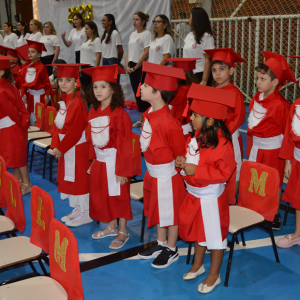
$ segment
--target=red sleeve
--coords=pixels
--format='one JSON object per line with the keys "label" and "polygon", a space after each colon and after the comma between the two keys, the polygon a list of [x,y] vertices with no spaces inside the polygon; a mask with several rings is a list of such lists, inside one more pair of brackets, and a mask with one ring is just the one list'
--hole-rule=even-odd
{"label": "red sleeve", "polygon": [[[247,130],[247,141],[246,156],[248,156],[249,158],[251,150],[253,145],[253,139],[252,135],[249,134]],[[249,110],[251,113],[252,108],[254,104],[254,98],[252,98],[252,99],[249,106]]]}
{"label": "red sleeve", "polygon": [[175,127],[170,129],[168,132],[168,142],[169,146],[173,153],[175,160],[177,157],[178,156],[185,156],[186,148],[185,149],[186,143],[186,139],[183,134],[182,128],[176,126],[176,129]]}
{"label": "red sleeve", "polygon": [[[86,138],[88,143],[89,151],[89,160],[97,159],[96,158],[96,156],[94,147],[92,143],[91,132],[91,126],[89,122],[88,123],[88,124],[86,132]],[[90,116],[88,118],[90,121]]]}
{"label": "red sleeve", "polygon": [[234,133],[244,122],[245,116],[246,116],[246,112],[245,108],[244,99],[243,95],[239,92],[237,92],[236,95],[236,100],[234,113],[231,119],[232,120],[228,120],[228,128],[230,132]]}
{"label": "red sleeve", "polygon": [[27,88],[24,88],[24,87],[23,83],[26,75],[27,67],[29,66],[27,66],[23,68],[19,74],[18,82],[19,86],[20,84],[21,96],[24,96],[26,94]]}
{"label": "red sleeve", "polygon": [[124,177],[131,177],[133,174],[133,158],[132,135],[132,123],[128,115],[125,110],[122,110],[121,114],[119,114],[113,119],[116,123],[116,147],[117,151],[116,158],[116,175]]}
{"label": "red sleeve", "polygon": [[44,68],[42,70],[41,75],[43,79],[44,86],[45,92],[46,95],[50,95],[51,93],[51,86],[48,73],[47,70],[47,69],[44,65]]}
{"label": "red sleeve", "polygon": [[55,124],[54,122],[54,130],[52,134],[51,146],[50,147],[51,149],[58,148],[60,142],[58,134],[58,129],[56,125]]}

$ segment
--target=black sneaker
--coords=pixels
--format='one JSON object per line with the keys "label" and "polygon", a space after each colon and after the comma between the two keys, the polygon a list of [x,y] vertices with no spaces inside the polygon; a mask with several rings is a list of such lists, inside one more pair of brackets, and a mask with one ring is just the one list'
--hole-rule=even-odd
{"label": "black sneaker", "polygon": [[147,259],[156,258],[162,251],[165,247],[160,245],[159,245],[157,241],[155,241],[151,246],[143,250],[138,254],[139,258],[143,259]]}
{"label": "black sneaker", "polygon": [[162,251],[152,263],[151,265],[152,267],[160,269],[168,267],[168,266],[179,259],[179,255],[177,247],[175,251],[173,251],[169,248],[168,247],[164,247]]}
{"label": "black sneaker", "polygon": [[272,225],[272,229],[275,230],[280,230],[281,226],[281,218],[280,214],[276,214],[273,221]]}

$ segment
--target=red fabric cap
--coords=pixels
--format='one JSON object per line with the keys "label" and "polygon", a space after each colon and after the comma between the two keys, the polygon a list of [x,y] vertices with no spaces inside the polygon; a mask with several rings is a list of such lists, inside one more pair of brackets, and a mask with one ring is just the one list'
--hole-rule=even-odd
{"label": "red fabric cap", "polygon": [[82,70],[82,72],[92,77],[92,82],[99,81],[106,81],[110,82],[117,83],[117,78],[119,74],[126,74],[126,73],[119,65],[116,64],[112,65],[101,66],[89,68]]}
{"label": "red fabric cap", "polygon": [[231,91],[224,90],[218,89],[214,87],[205,86],[193,83],[188,93],[187,97],[193,99],[191,106],[191,110],[203,116],[209,117],[211,118],[224,120],[227,116],[228,107],[234,107],[236,99],[236,93]]}
{"label": "red fabric cap", "polygon": [[37,42],[35,41],[27,40],[27,42],[29,46],[29,48],[33,48],[37,50],[37,51],[41,53],[43,51],[47,52],[46,48],[45,47],[44,43]]}
{"label": "red fabric cap", "polygon": [[186,80],[185,72],[181,69],[172,67],[172,68],[166,66],[160,65],[155,64],[147,62],[143,62],[143,72],[147,72],[144,82],[153,88],[160,90],[169,91],[173,91],[177,90],[178,86],[177,78],[178,79],[182,79]]}
{"label": "red fabric cap", "polygon": [[6,57],[8,56],[1,55],[0,58],[0,69],[10,69],[11,67],[10,60],[17,60],[17,59],[10,57]]}
{"label": "red fabric cap", "polygon": [[200,59],[198,58],[170,58],[165,60],[165,61],[169,61],[174,62],[173,66],[171,67],[183,69],[185,71],[191,71],[195,69],[196,69],[196,61]]}
{"label": "red fabric cap", "polygon": [[24,45],[23,45],[19,47],[16,48],[16,50],[21,59],[25,61],[30,61],[29,57],[28,56],[28,52],[29,46],[30,45],[26,44]]}
{"label": "red fabric cap", "polygon": [[79,76],[79,67],[89,65],[87,64],[79,64],[76,63],[72,64],[49,64],[45,66],[56,66],[57,68],[57,75],[58,77],[69,78],[78,78]]}
{"label": "red fabric cap", "polygon": [[17,51],[14,49],[9,47],[3,46],[1,44],[0,48],[0,52],[1,52],[5,55],[10,55],[14,57],[18,57]]}
{"label": "red fabric cap", "polygon": [[294,58],[300,58],[300,56],[289,56],[287,57]]}
{"label": "red fabric cap", "polygon": [[218,49],[202,50],[206,53],[212,58],[212,61],[221,61],[227,63],[229,66],[234,67],[235,67],[235,63],[241,62],[245,63],[246,61],[233,50],[230,48],[220,48]]}
{"label": "red fabric cap", "polygon": [[293,73],[290,68],[284,56],[280,54],[275,53],[266,51],[262,51],[263,54],[266,60],[267,61],[263,63],[268,66],[275,75],[279,81],[279,85],[284,85],[286,82],[288,80],[292,82],[297,83]]}

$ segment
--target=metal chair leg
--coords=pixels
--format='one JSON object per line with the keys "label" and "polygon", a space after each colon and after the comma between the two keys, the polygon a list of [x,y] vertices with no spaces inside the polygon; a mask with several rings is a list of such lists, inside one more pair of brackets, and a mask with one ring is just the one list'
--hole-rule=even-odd
{"label": "metal chair leg", "polygon": [[33,272],[38,273],[32,262],[30,260],[29,264],[33,271]]}
{"label": "metal chair leg", "polygon": [[142,225],[141,229],[141,233],[140,242],[143,243],[144,241],[144,235],[145,223],[145,219],[144,210],[143,210]]}
{"label": "metal chair leg", "polygon": [[42,178],[44,179],[45,177],[46,163],[47,153],[47,149],[49,148],[46,148],[44,152],[44,156],[43,169],[43,174]]}
{"label": "metal chair leg", "polygon": [[52,182],[52,155],[50,155],[49,165],[50,169],[49,172],[50,170],[50,182]]}
{"label": "metal chair leg", "polygon": [[287,219],[289,207],[291,205],[288,203],[287,202],[286,206],[284,218],[283,226],[286,226]]}
{"label": "metal chair leg", "polygon": [[227,266],[225,281],[224,286],[227,287],[228,285],[229,278],[231,266],[233,255],[235,241],[236,235],[235,233],[232,237],[232,239],[230,245],[230,250]]}
{"label": "metal chair leg", "polygon": [[35,145],[33,144],[31,156],[30,166],[29,171],[30,173],[32,171],[33,157],[34,157]]}
{"label": "metal chair leg", "polygon": [[189,242],[188,250],[186,264],[189,265],[190,261],[192,246],[192,242]]}
{"label": "metal chair leg", "polygon": [[244,235],[243,231],[241,231],[242,245],[245,246],[246,246]]}
{"label": "metal chair leg", "polygon": [[38,259],[38,261],[43,272],[45,276],[48,276],[48,273],[45,268],[41,260],[42,259]]}
{"label": "metal chair leg", "polygon": [[272,227],[272,225],[270,221],[268,225],[267,225],[270,236],[272,243],[274,253],[276,261],[276,263],[280,263],[279,256],[278,257],[277,247],[275,241],[273,232]]}

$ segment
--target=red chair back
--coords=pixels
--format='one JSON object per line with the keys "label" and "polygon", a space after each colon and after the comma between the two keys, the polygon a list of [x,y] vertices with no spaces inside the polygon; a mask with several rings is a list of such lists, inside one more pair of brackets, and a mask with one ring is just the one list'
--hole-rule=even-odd
{"label": "red chair back", "polygon": [[56,89],[52,89],[51,92],[51,106],[55,108],[56,111],[58,108],[59,94],[57,90]]}
{"label": "red chair back", "polygon": [[36,127],[40,128],[43,132],[46,128],[45,117],[45,105],[42,103],[38,102],[36,103],[35,112],[37,121],[36,122]]}
{"label": "red chair back", "polygon": [[2,156],[0,156],[0,208],[6,209],[7,205],[7,197],[5,193],[4,185],[5,183],[5,179],[6,165],[4,160]]}
{"label": "red chair back", "polygon": [[49,241],[50,249],[49,255],[50,267],[50,271],[51,277],[60,283],[64,288],[68,295],[68,299],[73,300],[83,300],[83,291],[80,271],[79,260],[78,245],[75,237],[72,231],[66,226],[56,219],[52,219],[50,226],[50,237]]}
{"label": "red chair back", "polygon": [[5,215],[5,216],[9,218],[14,222],[15,226],[19,231],[23,232],[23,231],[25,227],[25,218],[23,205],[23,201],[21,193],[20,183],[17,178],[10,173],[6,171],[5,174],[5,192],[7,196],[8,194],[7,203],[7,209]]}
{"label": "red chair back", "polygon": [[56,115],[57,112],[55,108],[51,106],[47,106],[46,111],[46,132],[50,133],[52,136],[52,134],[54,130],[54,122]]}
{"label": "red chair back", "polygon": [[141,156],[140,137],[137,133],[132,132],[132,137],[133,155],[133,175],[142,175]]}
{"label": "red chair back", "polygon": [[31,231],[30,242],[35,245],[43,249],[47,253],[49,253],[49,233],[50,223],[54,216],[54,206],[52,198],[49,194],[42,189],[36,186],[33,186],[31,194]]}
{"label": "red chair back", "polygon": [[240,176],[239,189],[239,195],[238,206],[241,206],[250,209],[259,213],[268,221],[273,221],[278,205],[278,194],[280,181],[279,180],[279,172],[275,169],[260,163],[247,161],[242,164]]}

